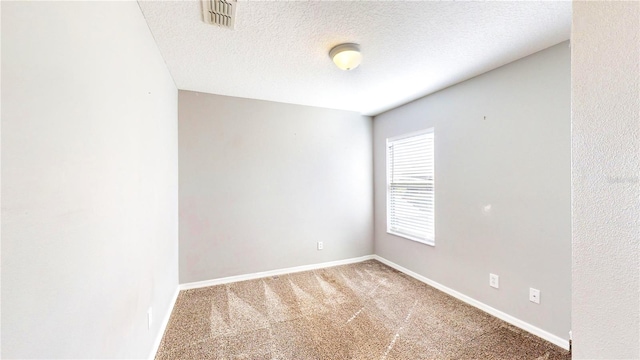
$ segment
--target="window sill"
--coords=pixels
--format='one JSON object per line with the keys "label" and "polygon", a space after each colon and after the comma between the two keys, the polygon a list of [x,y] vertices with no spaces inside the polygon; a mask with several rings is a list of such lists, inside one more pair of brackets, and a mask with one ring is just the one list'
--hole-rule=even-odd
{"label": "window sill", "polygon": [[433,247],[435,247],[435,240],[424,240],[413,237],[412,237],[408,235],[397,233],[391,231],[387,231],[388,234],[403,238]]}

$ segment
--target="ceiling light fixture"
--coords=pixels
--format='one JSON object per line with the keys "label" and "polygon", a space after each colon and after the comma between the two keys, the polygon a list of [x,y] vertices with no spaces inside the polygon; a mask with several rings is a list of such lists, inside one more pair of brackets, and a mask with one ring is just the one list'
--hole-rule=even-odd
{"label": "ceiling light fixture", "polygon": [[329,51],[329,56],[338,67],[343,70],[350,70],[354,69],[359,66],[362,60],[362,55],[360,51],[359,45],[354,43],[346,43],[335,46]]}

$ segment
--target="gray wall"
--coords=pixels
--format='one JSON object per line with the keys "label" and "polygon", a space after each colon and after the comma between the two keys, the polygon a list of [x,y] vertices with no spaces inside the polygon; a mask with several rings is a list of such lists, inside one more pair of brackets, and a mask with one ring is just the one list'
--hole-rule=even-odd
{"label": "gray wall", "polygon": [[[352,112],[179,91],[179,144],[180,282],[184,283],[363,256],[373,253],[373,225],[371,119]],[[316,250],[316,241],[324,241],[324,251]]]}
{"label": "gray wall", "polygon": [[578,359],[640,359],[640,127],[640,2],[573,2],[572,65],[572,155],[573,223],[573,299],[572,304],[573,358]]}
{"label": "gray wall", "polygon": [[[375,211],[375,251],[378,255],[495,308],[567,340],[570,328],[571,274],[570,143],[570,51],[568,41],[555,46],[444,90],[375,117],[374,122]],[[385,139],[429,127],[435,127],[436,191],[435,248],[386,233]],[[541,290],[541,305],[528,301],[529,286]],[[489,287],[489,272],[500,275],[500,290]],[[492,205],[489,211],[484,210],[486,205]]]}
{"label": "gray wall", "polygon": [[[177,286],[177,92],[136,2],[3,2],[2,12],[2,358],[147,358]],[[153,327],[147,330],[147,309],[150,305],[155,313]]]}

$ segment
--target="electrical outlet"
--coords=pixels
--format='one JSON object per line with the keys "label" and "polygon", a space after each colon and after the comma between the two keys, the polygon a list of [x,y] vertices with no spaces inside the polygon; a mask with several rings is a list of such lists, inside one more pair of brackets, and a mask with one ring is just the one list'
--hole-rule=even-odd
{"label": "electrical outlet", "polygon": [[152,321],[152,308],[150,308],[152,307],[148,308],[148,313],[147,311],[148,319],[148,329],[151,329]]}
{"label": "electrical outlet", "polygon": [[324,242],[320,241],[318,242],[317,243],[317,249],[319,250],[323,250],[323,243]]}
{"label": "electrical outlet", "polygon": [[491,287],[498,289],[499,287],[499,276],[495,274],[490,273],[490,283],[489,283]]}
{"label": "electrical outlet", "polygon": [[532,288],[530,288],[529,300],[537,304],[540,304],[540,290]]}

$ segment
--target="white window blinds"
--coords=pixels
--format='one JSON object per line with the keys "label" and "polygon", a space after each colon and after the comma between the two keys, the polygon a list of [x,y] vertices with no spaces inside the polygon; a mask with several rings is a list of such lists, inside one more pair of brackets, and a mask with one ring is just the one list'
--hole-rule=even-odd
{"label": "white window blinds", "polygon": [[434,245],[434,154],[434,134],[433,129],[426,130],[387,140],[387,232],[413,240]]}

